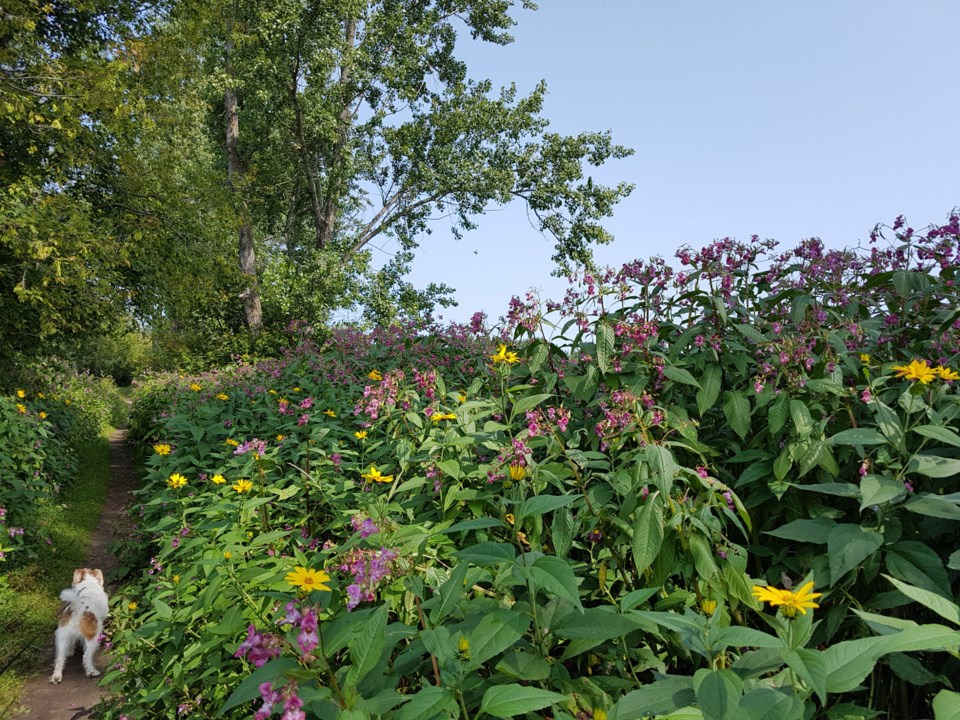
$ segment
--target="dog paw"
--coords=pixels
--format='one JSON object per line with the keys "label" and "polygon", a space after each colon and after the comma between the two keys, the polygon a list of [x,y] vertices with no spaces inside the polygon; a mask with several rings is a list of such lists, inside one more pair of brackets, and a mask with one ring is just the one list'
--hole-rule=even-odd
{"label": "dog paw", "polygon": [[98,670],[95,669],[86,671],[86,676],[89,677],[95,677],[101,675],[101,674]]}
{"label": "dog paw", "polygon": [[58,674],[54,674],[50,679],[49,682],[52,684],[57,684],[61,683],[62,679],[62,676]]}

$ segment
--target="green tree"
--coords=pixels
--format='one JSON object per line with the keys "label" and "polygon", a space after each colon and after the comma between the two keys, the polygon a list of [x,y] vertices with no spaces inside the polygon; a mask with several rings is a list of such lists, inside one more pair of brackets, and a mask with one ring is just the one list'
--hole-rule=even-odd
{"label": "green tree", "polygon": [[[418,293],[403,280],[421,235],[431,231],[427,220],[439,214],[452,218],[456,233],[476,227],[477,217],[492,205],[523,200],[542,230],[555,238],[555,260],[560,270],[590,260],[590,246],[612,239],[600,224],[631,186],[604,187],[585,175],[585,169],[631,152],[613,143],[608,133],[584,133],[570,138],[549,132],[541,112],[545,85],[522,97],[511,87],[495,91],[490,82],[471,80],[454,50],[465,36],[502,45],[509,42],[513,3],[506,0],[290,0],[237,0],[201,5],[191,0],[174,5],[152,36],[156,48],[178,48],[179,88],[199,93],[211,107],[206,128],[210,138],[222,138],[222,174],[229,182],[247,326],[259,330],[259,297],[268,299],[263,314],[268,322],[291,319],[278,309],[323,311],[364,300],[368,311],[382,318],[405,304],[410,311],[442,300],[447,288],[438,284]],[[392,261],[378,271],[371,270],[369,244],[389,237],[400,247]]]}

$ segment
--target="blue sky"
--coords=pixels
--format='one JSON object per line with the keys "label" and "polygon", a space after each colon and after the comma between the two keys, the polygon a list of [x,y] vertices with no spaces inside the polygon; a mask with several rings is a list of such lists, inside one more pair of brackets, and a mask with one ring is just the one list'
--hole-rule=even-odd
{"label": "blue sky", "polygon": [[[614,265],[659,254],[669,259],[685,243],[697,248],[725,235],[746,240],[753,234],[776,239],[787,249],[803,238],[818,237],[831,247],[857,245],[877,222],[891,223],[902,212],[916,228],[940,221],[960,202],[960,59],[956,44],[960,7],[958,0],[741,1],[541,0],[537,12],[515,9],[514,43],[506,47],[466,44],[460,52],[474,78],[489,78],[501,86],[513,81],[523,93],[545,78],[549,92],[544,111],[553,131],[611,130],[616,142],[634,148],[635,156],[603,166],[594,176],[608,185],[623,180],[637,185],[606,226],[617,239],[595,253],[604,264]],[[505,313],[510,297],[535,287],[544,297],[560,297],[566,282],[550,276],[553,243],[532,228],[521,204],[493,209],[478,220],[479,227],[457,242],[449,231],[449,221],[436,220],[433,234],[424,238],[410,279],[418,286],[440,280],[457,288],[458,307],[443,311],[445,319],[464,320],[480,309],[493,319]]]}

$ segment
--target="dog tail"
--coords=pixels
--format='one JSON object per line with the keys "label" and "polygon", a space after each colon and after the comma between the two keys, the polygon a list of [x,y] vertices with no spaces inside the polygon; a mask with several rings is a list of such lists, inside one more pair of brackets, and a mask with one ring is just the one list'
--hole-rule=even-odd
{"label": "dog tail", "polygon": [[69,604],[79,604],[79,597],[73,589],[65,589],[60,592],[59,598],[63,602]]}

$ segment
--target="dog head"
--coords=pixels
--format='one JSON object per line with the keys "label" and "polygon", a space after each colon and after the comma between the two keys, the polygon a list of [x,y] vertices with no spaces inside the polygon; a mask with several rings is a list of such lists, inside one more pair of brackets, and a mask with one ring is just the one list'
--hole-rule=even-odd
{"label": "dog head", "polygon": [[72,585],[75,587],[84,582],[88,578],[92,578],[102,587],[104,583],[104,579],[102,571],[98,569],[79,568],[74,570]]}

